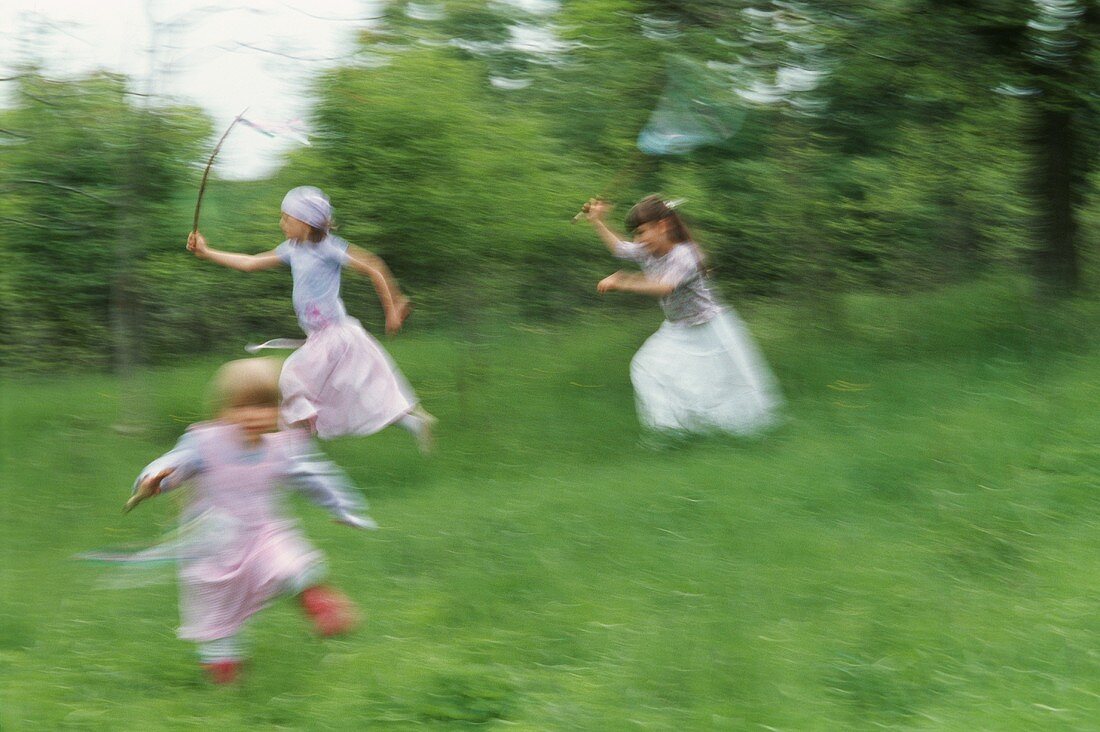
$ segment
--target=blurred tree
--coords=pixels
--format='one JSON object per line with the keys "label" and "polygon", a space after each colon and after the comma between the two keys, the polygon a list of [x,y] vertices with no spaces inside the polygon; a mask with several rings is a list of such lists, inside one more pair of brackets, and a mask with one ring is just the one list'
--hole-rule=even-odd
{"label": "blurred tree", "polygon": [[12,296],[3,303],[5,327],[12,336],[4,342],[5,362],[83,363],[122,366],[134,361],[133,347],[140,341],[134,275],[138,260],[166,244],[164,214],[173,192],[191,178],[190,166],[208,123],[191,109],[137,109],[129,102],[125,79],[104,73],[70,81],[51,81],[30,68],[18,79],[15,106],[3,114],[4,127],[15,132],[0,168],[0,184],[6,195],[6,224],[0,231],[0,247],[11,265],[6,280]]}
{"label": "blurred tree", "polygon": [[[600,193],[623,205],[653,190],[689,198],[684,208],[725,285],[750,294],[801,294],[827,312],[833,294],[856,287],[899,289],[939,285],[1031,259],[1041,282],[1061,292],[1078,284],[1083,243],[1079,225],[1099,133],[1094,120],[1097,9],[1079,0],[894,0],[890,2],[770,0],[448,0],[387,3],[383,24],[362,32],[358,50],[318,80],[314,146],[294,152],[271,181],[216,183],[204,209],[204,231],[217,246],[255,253],[278,243],[277,204],[286,187],[310,183],[330,189],[344,237],[380,252],[417,299],[419,322],[469,324],[484,314],[555,318],[595,302],[593,284],[610,263],[589,230],[566,223],[584,199]],[[244,276],[194,262],[181,251],[208,122],[193,110],[135,104],[125,80],[110,74],[54,83],[31,69],[18,80],[14,108],[0,111],[0,329],[4,361],[103,363],[184,353],[294,331],[285,271]],[[724,125],[733,110],[738,122],[680,150],[638,143],[656,118],[669,140]],[[343,292],[353,313],[378,318],[372,288],[351,286]],[[127,356],[128,343],[142,343],[144,353]]]}
{"label": "blurred tree", "polygon": [[1098,137],[1095,123],[1096,99],[1100,89],[1097,79],[1096,51],[1100,43],[1100,6],[1083,0],[1022,0],[1015,2],[990,3],[984,14],[976,15],[976,30],[986,42],[988,52],[995,55],[1009,69],[1001,88],[1024,98],[1029,106],[1025,141],[1032,161],[1029,192],[1034,199],[1040,237],[1034,261],[1040,281],[1053,292],[1072,292],[1081,284],[1081,248],[1079,219],[1095,160]]}
{"label": "blurred tree", "polygon": [[[320,184],[328,188],[335,202],[342,237],[380,251],[404,283],[419,291],[432,317],[465,319],[472,313],[540,307],[563,296],[546,288],[578,247],[578,235],[566,223],[583,198],[583,190],[568,174],[567,157],[545,128],[543,115],[501,99],[505,93],[485,82],[486,66],[460,49],[419,47],[394,52],[384,69],[343,68],[325,77],[316,111],[317,138],[313,151],[322,161]],[[358,289],[345,293],[355,303]]]}
{"label": "blurred tree", "polygon": [[[824,169],[832,184],[820,192],[839,191],[840,225],[822,226],[823,235],[838,234],[837,252],[846,253],[855,274],[863,273],[882,285],[932,282],[977,271],[1031,249],[1040,283],[1060,291],[1072,290],[1080,280],[1080,245],[1077,221],[1085,196],[1097,133],[1089,127],[1097,90],[1094,61],[1100,11],[1095,5],[1074,0],[994,0],[960,3],[937,0],[913,0],[876,4],[835,0],[826,3],[653,1],[648,5],[705,34],[721,35],[735,52],[726,69],[746,101],[806,120],[804,137],[787,144],[820,146],[835,157]],[[786,155],[777,147],[771,162],[778,164]],[[1039,227],[1027,227],[1029,215],[1037,219]],[[1029,244],[1028,229],[1038,233]]]}

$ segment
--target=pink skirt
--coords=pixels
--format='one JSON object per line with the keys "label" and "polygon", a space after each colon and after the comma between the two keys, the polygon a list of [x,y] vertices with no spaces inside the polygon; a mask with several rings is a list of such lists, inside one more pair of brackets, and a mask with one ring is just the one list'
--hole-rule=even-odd
{"label": "pink skirt", "polygon": [[222,540],[205,555],[184,561],[180,570],[180,603],[181,625],[178,636],[186,640],[205,642],[235,635],[246,620],[274,599],[299,585],[304,577],[315,574],[319,577],[323,570],[323,556],[296,531],[292,522],[277,522],[246,529],[238,527],[221,535]]}
{"label": "pink skirt", "polygon": [[319,438],[325,439],[347,435],[370,435],[393,423],[412,410],[417,402],[414,392],[391,358],[378,341],[368,334],[356,319],[348,318],[341,322],[327,326],[309,335],[304,344],[284,362],[280,379],[283,402],[281,417],[286,426],[306,421],[312,424]]}

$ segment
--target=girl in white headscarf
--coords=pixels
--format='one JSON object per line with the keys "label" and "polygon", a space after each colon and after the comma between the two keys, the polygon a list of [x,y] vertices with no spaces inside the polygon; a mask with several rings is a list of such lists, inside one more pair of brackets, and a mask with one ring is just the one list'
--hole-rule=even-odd
{"label": "girl in white headscarf", "polygon": [[[429,451],[434,418],[421,408],[411,387],[380,343],[366,332],[358,320],[349,316],[340,297],[341,269],[346,266],[372,279],[384,309],[387,334],[397,333],[409,311],[409,304],[382,259],[332,234],[332,208],[327,196],[318,187],[304,186],[290,190],[283,199],[280,226],[287,239],[272,251],[251,255],[220,251],[210,247],[200,232],[190,233],[187,248],[197,256],[229,268],[249,272],[289,265],[293,278],[293,302],[299,323],[308,338],[284,363],[279,384],[283,397],[281,419],[287,426],[305,426],[322,439],[346,435],[370,435],[394,423],[413,433],[422,451]],[[283,345],[273,341],[270,347]]]}

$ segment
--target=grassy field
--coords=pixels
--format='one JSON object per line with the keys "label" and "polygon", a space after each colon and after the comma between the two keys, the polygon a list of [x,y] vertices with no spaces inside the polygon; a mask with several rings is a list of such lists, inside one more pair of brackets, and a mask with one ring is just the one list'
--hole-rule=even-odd
{"label": "grassy field", "polygon": [[[589,318],[583,325],[509,328],[476,339],[411,333],[388,344],[440,424],[437,456],[425,461],[400,430],[326,446],[364,490],[382,530],[363,534],[332,524],[320,510],[294,502],[310,537],[329,554],[331,581],[356,599],[369,621],[346,640],[319,641],[291,602],[277,603],[250,627],[251,663],[240,686],[216,689],[202,679],[190,646],[174,638],[176,590],[170,567],[135,573],[71,559],[81,550],[150,540],[171,527],[176,506],[166,496],[123,518],[120,510],[135,472],[202,414],[201,395],[216,360],[147,373],[124,389],[105,375],[2,382],[3,500],[0,524],[0,726],[4,729],[299,729],[800,730],[1091,730],[1100,718],[1100,525],[1100,389],[1095,302],[1067,302],[1048,315],[1021,304],[1014,285],[995,284],[909,298],[860,297],[847,302],[848,328],[826,331],[787,305],[744,309],[789,398],[786,425],[760,441],[707,440],[660,452],[640,448],[627,372],[630,355],[658,323],[658,314]],[[139,434],[118,433],[120,399],[149,425]]]}

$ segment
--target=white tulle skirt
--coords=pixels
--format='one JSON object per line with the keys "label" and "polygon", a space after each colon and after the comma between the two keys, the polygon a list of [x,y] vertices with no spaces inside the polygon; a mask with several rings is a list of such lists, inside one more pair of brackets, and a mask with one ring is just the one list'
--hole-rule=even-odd
{"label": "white tulle skirt", "polygon": [[281,420],[288,425],[304,422],[312,424],[318,437],[325,439],[347,435],[370,435],[397,421],[416,406],[417,400],[411,387],[380,343],[366,332],[357,319],[349,318],[310,334],[303,345],[288,357],[283,366],[280,379],[283,400]]}
{"label": "white tulle skirt", "polygon": [[730,310],[725,310],[708,322],[696,325],[677,324],[667,321],[646,341],[633,358],[630,370],[639,418],[644,427],[652,431],[683,434],[692,433],[724,432],[739,435],[753,435],[777,423],[782,400],[775,379],[740,318]]}

